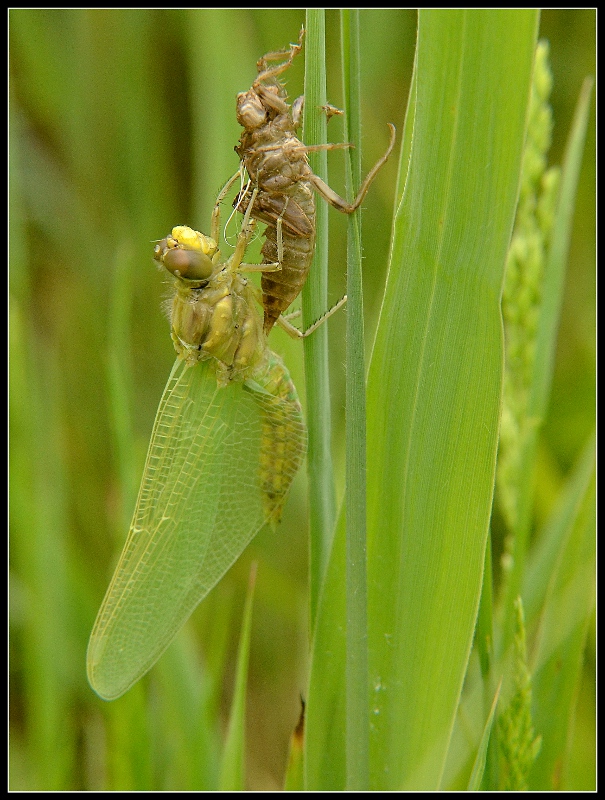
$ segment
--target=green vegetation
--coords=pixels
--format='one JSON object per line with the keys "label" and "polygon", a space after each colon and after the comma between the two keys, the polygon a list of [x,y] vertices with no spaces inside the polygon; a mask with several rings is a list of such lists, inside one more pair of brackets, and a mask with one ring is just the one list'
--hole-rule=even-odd
{"label": "green vegetation", "polygon": [[[306,15],[301,10],[15,10],[10,10],[10,576],[11,582],[10,787],[14,790],[169,790],[300,787],[311,789],[510,788],[587,790],[595,788],[595,481],[594,472],[595,362],[595,133],[592,85],[582,81],[595,71],[595,11],[514,11],[362,11],[345,22],[344,62],[352,65],[343,94],[340,12],[325,13],[327,100],[348,112],[349,134],[335,116],[325,132],[306,130],[305,141],[354,139],[353,82],[359,79],[363,175],[386,149],[389,121],[397,125],[400,160],[393,154],[362,205],[363,326],[355,333],[366,348],[367,703],[350,689],[360,677],[347,670],[347,582],[344,441],[345,363],[345,312],[334,315],[304,358],[326,355],[306,417],[311,430],[332,407],[332,460],[320,481],[297,476],[278,531],[264,529],[200,607],[156,666],[121,699],[103,703],[86,683],[85,654],[90,630],[128,529],[155,412],[174,357],[152,245],[178,223],[206,230],[217,191],[237,167],[235,94],[251,86],[258,56],[296,40]],[[330,229],[328,306],[345,293],[347,219],[326,209]],[[270,346],[282,355],[304,402],[303,347],[275,329]],[[309,12],[304,58],[322,58],[323,14]],[[330,185],[345,193],[344,155],[327,153]],[[299,720],[301,693],[306,701],[303,765],[299,727],[286,777],[290,738]],[[287,75],[290,98],[303,93],[303,56]],[[307,481],[320,498],[307,540]],[[244,608],[252,560],[258,562],[256,585]],[[348,438],[349,457],[363,457],[363,442]],[[346,752],[367,754],[354,771]],[[359,74],[353,45],[359,27]],[[502,392],[506,416],[499,444]],[[357,725],[365,709],[370,726]]]}

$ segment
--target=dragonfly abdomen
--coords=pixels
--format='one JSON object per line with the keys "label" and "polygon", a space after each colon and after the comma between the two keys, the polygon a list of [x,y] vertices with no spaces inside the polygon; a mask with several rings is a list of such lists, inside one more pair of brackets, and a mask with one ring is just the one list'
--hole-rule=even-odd
{"label": "dragonfly abdomen", "polygon": [[261,450],[259,464],[259,475],[265,509],[272,524],[280,522],[282,509],[293,478],[298,470],[306,452],[306,429],[297,392],[287,369],[277,354],[268,350],[266,364],[261,373],[254,375],[254,380],[264,391],[256,393],[256,398],[261,408]]}
{"label": "dragonfly abdomen", "polygon": [[[261,286],[263,294],[264,320],[263,326],[265,334],[268,334],[280,315],[291,305],[303,288],[313,260],[315,244],[315,229],[312,234],[306,237],[298,237],[282,233],[283,253],[280,272],[263,272]],[[265,263],[278,262],[277,229],[268,225],[265,231],[266,240],[261,250]],[[315,210],[313,206],[313,224],[314,222]]]}
{"label": "dragonfly abdomen", "polygon": [[[261,284],[264,312],[264,332],[268,334],[280,315],[284,312],[302,290],[313,259],[315,244],[315,198],[308,178],[311,173],[304,145],[295,137],[295,125],[289,112],[271,120],[257,130],[244,132],[237,150],[257,192],[250,216],[267,225],[264,234],[266,240],[262,249],[263,263],[281,263],[281,271],[263,273]],[[249,190],[237,196],[234,206],[242,212],[246,211],[251,194]],[[278,246],[279,236],[282,244],[281,259]]]}

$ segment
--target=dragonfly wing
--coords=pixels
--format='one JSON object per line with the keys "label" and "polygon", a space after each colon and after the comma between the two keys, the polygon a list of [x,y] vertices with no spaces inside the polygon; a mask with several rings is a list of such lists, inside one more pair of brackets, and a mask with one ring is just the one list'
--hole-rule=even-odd
{"label": "dragonfly wing", "polygon": [[152,667],[200,601],[230,567],[256,533],[271,516],[263,492],[260,464],[265,437],[262,406],[254,392],[245,391],[241,382],[219,387],[208,361],[191,366],[177,360],[164,391],[154,425],[138,499],[127,541],[93,628],[87,654],[88,677],[93,688],[102,698],[113,699],[121,695]]}

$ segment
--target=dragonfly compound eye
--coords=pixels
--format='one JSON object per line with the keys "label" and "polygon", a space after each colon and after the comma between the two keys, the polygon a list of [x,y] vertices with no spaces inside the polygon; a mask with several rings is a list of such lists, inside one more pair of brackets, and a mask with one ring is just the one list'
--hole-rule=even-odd
{"label": "dragonfly compound eye", "polygon": [[176,248],[165,251],[161,260],[166,269],[177,277],[181,277],[190,280],[206,280],[211,276],[213,269],[212,259],[207,255],[199,251],[190,250],[179,248]]}

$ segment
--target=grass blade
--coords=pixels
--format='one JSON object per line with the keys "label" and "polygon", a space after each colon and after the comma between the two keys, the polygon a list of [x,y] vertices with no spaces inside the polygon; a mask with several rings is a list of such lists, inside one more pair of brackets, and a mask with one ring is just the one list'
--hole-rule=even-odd
{"label": "grass blade", "polygon": [[537,23],[536,12],[478,11],[421,11],[419,16],[416,111],[408,177],[396,217],[390,269],[368,381],[368,462],[374,466],[368,477],[368,558],[370,679],[373,686],[371,756],[373,788],[437,789],[439,783],[473,636],[481,585],[495,469],[503,357],[500,289],[515,207]]}

